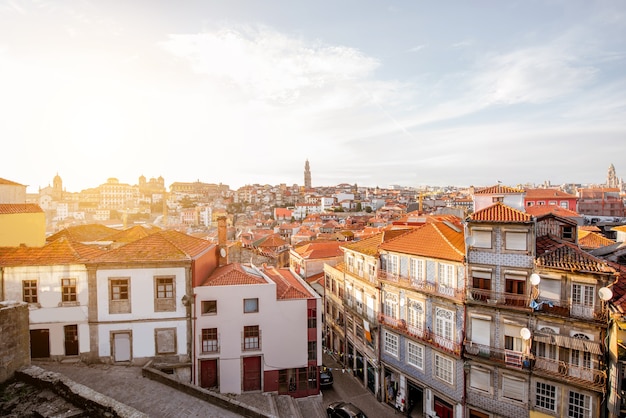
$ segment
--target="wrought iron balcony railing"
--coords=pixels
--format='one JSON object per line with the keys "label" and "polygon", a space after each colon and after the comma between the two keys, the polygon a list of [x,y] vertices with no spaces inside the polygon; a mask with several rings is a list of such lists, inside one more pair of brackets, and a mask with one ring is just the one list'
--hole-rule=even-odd
{"label": "wrought iron balcony railing", "polygon": [[383,281],[395,283],[404,287],[413,289],[420,292],[427,294],[446,297],[458,301],[463,301],[465,297],[465,290],[423,280],[420,280],[383,271],[379,271],[379,279]]}
{"label": "wrought iron balcony railing", "polygon": [[380,313],[378,320],[380,325],[384,325],[413,339],[419,340],[439,349],[460,356],[462,345],[455,341],[447,339],[432,332],[427,329],[407,324],[405,320],[395,318]]}

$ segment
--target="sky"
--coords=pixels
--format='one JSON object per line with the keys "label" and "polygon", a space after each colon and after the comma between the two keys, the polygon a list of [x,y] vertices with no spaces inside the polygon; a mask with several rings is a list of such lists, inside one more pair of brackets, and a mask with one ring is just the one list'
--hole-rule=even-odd
{"label": "sky", "polygon": [[332,186],[343,182],[363,186],[478,186],[531,184],[604,183],[611,163],[620,177],[626,177],[626,1],[557,0],[429,1],[318,0],[314,1],[250,0],[79,0],[0,0],[0,136],[3,146],[0,177],[26,185],[29,193],[49,185],[58,173],[67,192],[98,186],[113,176],[123,183],[137,184],[139,176],[164,178],[166,187],[175,182],[223,183],[235,189],[248,184],[304,184],[304,162],[310,162],[313,186]]}

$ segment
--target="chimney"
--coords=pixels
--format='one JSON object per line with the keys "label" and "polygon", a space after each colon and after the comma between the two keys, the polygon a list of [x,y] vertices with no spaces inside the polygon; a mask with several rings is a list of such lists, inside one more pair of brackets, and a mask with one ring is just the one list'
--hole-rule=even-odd
{"label": "chimney", "polygon": [[218,244],[221,248],[222,247],[226,246],[227,242],[227,225],[226,218],[225,216],[221,216],[217,218],[218,230]]}

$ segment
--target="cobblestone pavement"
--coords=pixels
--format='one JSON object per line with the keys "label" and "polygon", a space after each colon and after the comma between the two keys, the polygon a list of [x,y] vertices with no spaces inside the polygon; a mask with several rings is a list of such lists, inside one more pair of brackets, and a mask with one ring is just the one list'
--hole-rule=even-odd
{"label": "cobblestone pavement", "polygon": [[33,365],[62,374],[77,382],[147,414],[151,417],[164,418],[193,417],[201,417],[205,418],[214,417],[234,418],[240,415],[216,406],[192,396],[178,391],[158,382],[142,376],[141,367],[134,366],[98,365],[88,365],[79,362],[75,363],[45,362],[33,361]]}

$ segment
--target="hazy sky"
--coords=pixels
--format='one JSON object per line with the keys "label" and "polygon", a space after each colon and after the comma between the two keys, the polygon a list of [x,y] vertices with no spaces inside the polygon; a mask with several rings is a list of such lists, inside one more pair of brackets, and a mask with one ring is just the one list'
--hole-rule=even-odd
{"label": "hazy sky", "polygon": [[248,184],[303,184],[304,162],[309,159],[314,187],[348,182],[366,186],[485,185],[553,182],[604,183],[609,165],[614,163],[619,177],[626,177],[626,2],[621,0],[419,1],[319,0],[311,1],[211,0],[185,1],[125,0],[39,1],[0,0],[0,136],[3,146],[0,177],[28,185],[30,193],[49,184],[58,172],[68,192],[96,186],[115,176],[123,183],[136,184],[139,176],[164,177],[167,186],[176,181],[223,183],[235,188]]}

